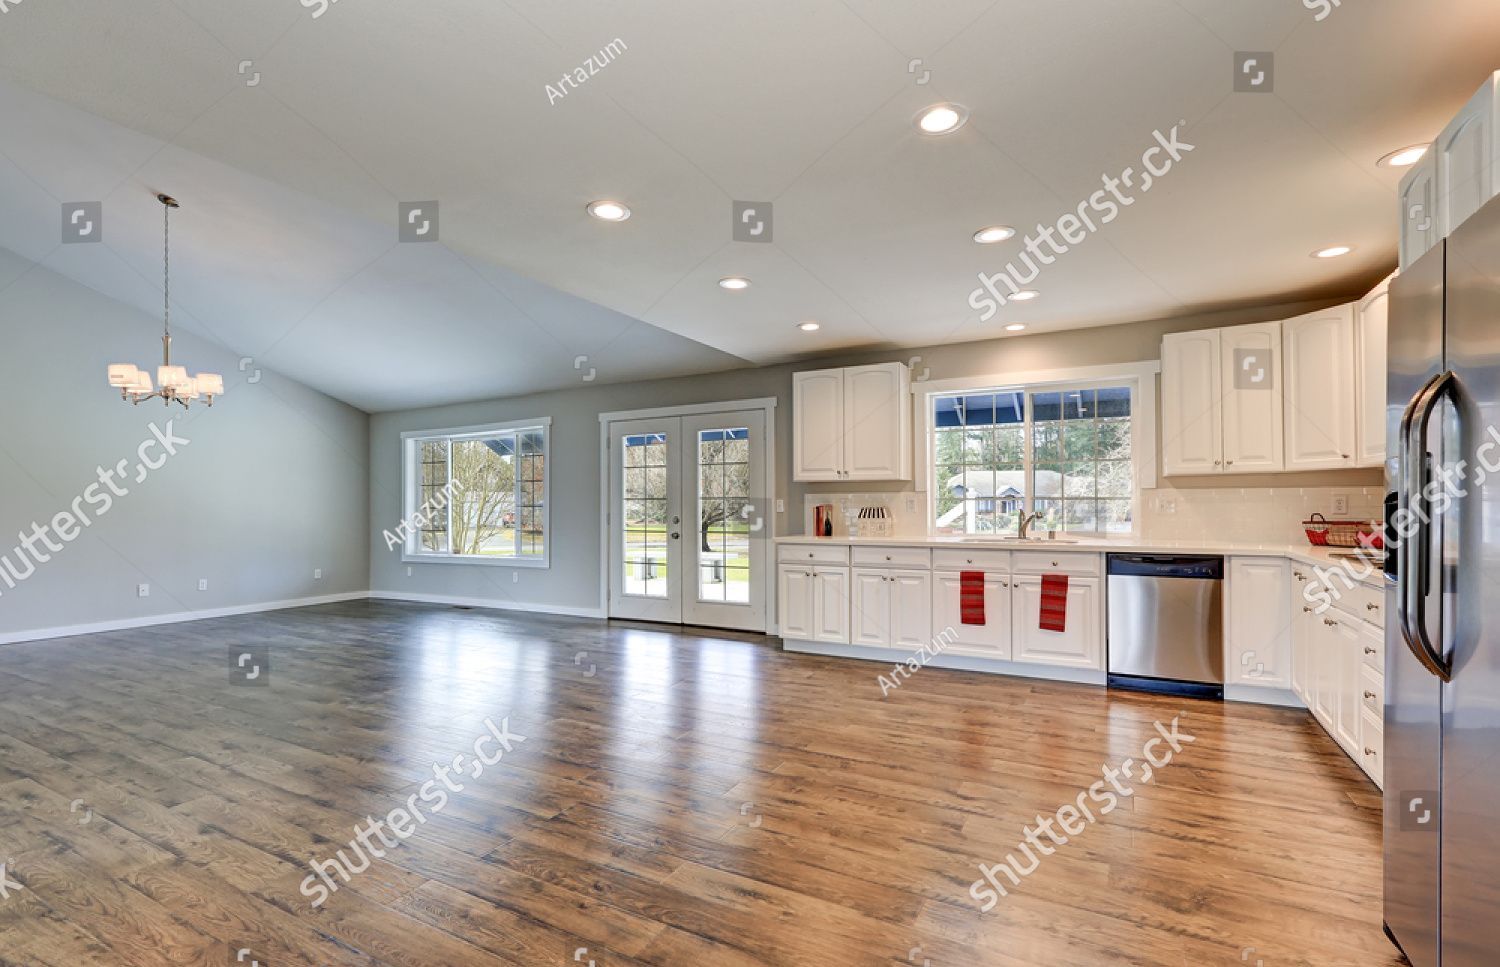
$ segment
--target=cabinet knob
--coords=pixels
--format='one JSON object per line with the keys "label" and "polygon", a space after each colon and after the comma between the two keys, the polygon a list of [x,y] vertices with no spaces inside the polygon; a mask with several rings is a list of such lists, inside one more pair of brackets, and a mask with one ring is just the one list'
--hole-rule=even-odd
{"label": "cabinet knob", "polygon": [[1376,648],[1366,646],[1364,649],[1364,653],[1368,655],[1376,654]]}
{"label": "cabinet knob", "polygon": [[1005,588],[1009,588],[1010,586],[1008,582],[1001,581],[1001,586]]}
{"label": "cabinet knob", "polygon": [[891,561],[891,556],[888,555],[884,557],[886,561]]}
{"label": "cabinet knob", "polygon": [[1232,466],[1234,462],[1235,461],[1229,460],[1225,462],[1226,466]]}
{"label": "cabinet knob", "polygon": [[1350,454],[1345,453],[1341,455],[1343,459],[1350,459]]}
{"label": "cabinet knob", "polygon": [[1305,613],[1311,613],[1312,611],[1311,607],[1305,605],[1301,610]]}
{"label": "cabinet knob", "polygon": [[810,559],[815,557],[815,553],[811,552],[809,552],[808,556]]}
{"label": "cabinet knob", "polygon": [[1221,466],[1222,462],[1219,460],[1215,460],[1214,462],[1214,466]]}
{"label": "cabinet knob", "polygon": [[1057,561],[1051,561],[1051,566],[1055,567],[1059,566]]}
{"label": "cabinet knob", "polygon": [[971,559],[966,559],[966,563],[969,564],[973,564],[973,560]]}

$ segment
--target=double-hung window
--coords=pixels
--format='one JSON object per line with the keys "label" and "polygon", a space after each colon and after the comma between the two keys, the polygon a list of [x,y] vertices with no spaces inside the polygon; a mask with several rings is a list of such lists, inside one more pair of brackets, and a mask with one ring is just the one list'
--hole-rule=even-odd
{"label": "double-hung window", "polygon": [[384,532],[388,547],[398,542],[407,561],[544,566],[548,564],[548,440],[550,420],[540,419],[520,423],[403,434],[404,517],[398,526]]}
{"label": "double-hung window", "polygon": [[933,534],[951,536],[1015,535],[1023,515],[1039,515],[1031,531],[1053,530],[1090,535],[1130,535],[1136,526],[1140,461],[1154,462],[1154,447],[1136,409],[1141,386],[1134,378],[1088,382],[1005,385],[926,393],[930,503]]}

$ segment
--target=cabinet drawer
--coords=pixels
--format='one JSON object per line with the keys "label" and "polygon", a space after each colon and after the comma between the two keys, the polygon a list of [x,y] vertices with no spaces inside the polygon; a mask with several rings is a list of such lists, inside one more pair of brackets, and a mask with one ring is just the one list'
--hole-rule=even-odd
{"label": "cabinet drawer", "polygon": [[1383,727],[1381,719],[1366,711],[1362,711],[1361,738],[1358,760],[1360,765],[1375,783],[1383,788]]}
{"label": "cabinet drawer", "polygon": [[1360,584],[1350,589],[1346,594],[1344,605],[1354,616],[1372,624],[1384,626],[1384,594],[1383,589]]}
{"label": "cabinet drawer", "polygon": [[1365,666],[1375,671],[1383,676],[1385,667],[1385,643],[1384,630],[1366,626],[1361,629],[1360,642],[1361,658]]}
{"label": "cabinet drawer", "polygon": [[870,567],[882,567],[929,568],[931,564],[931,550],[924,547],[883,547],[857,546],[852,549],[852,561],[855,566]]}
{"label": "cabinet drawer", "polygon": [[1383,722],[1384,697],[1384,675],[1366,665],[1362,665],[1360,673],[1360,703],[1365,712],[1374,715]]}
{"label": "cabinet drawer", "polygon": [[1006,551],[967,549],[934,549],[932,553],[932,565],[935,570],[950,570],[954,571],[979,570],[989,573],[1008,573],[1011,569],[1011,553]]}
{"label": "cabinet drawer", "polygon": [[1026,551],[1013,553],[1012,568],[1016,574],[1031,574],[1062,573],[1095,576],[1101,574],[1101,556],[1097,553]]}
{"label": "cabinet drawer", "polygon": [[803,563],[845,565],[849,564],[849,547],[845,545],[811,544],[785,544],[778,548],[778,562],[783,563]]}

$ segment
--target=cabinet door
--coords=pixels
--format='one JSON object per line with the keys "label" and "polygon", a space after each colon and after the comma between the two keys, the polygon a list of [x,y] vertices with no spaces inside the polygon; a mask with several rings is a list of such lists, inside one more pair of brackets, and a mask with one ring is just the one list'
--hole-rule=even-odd
{"label": "cabinet door", "polygon": [[1285,422],[1286,471],[1353,467],[1356,436],[1354,373],[1354,305],[1345,305],[1299,317],[1283,323],[1286,379]]}
{"label": "cabinet door", "polygon": [[861,481],[911,479],[911,412],[909,370],[901,363],[883,364],[848,368],[843,371],[844,431],[843,479]]}
{"label": "cabinet door", "polygon": [[830,643],[850,643],[850,571],[846,568],[822,567],[813,569],[814,593],[814,615],[815,619],[813,640]]}
{"label": "cabinet door", "polygon": [[1403,270],[1407,269],[1437,244],[1447,233],[1441,221],[1441,212],[1437,202],[1436,159],[1431,150],[1405,175],[1400,186],[1401,225],[1399,266]]}
{"label": "cabinet door", "polygon": [[1289,592],[1287,608],[1290,615],[1292,659],[1291,670],[1291,688],[1310,710],[1314,702],[1312,690],[1310,666],[1313,630],[1318,621],[1311,606],[1302,596],[1307,577],[1301,565],[1291,565]]}
{"label": "cabinet door", "polygon": [[779,570],[778,600],[779,604],[779,632],[783,638],[810,640],[814,638],[815,617],[813,572],[805,568],[782,566]]}
{"label": "cabinet door", "polygon": [[1162,450],[1165,475],[1211,474],[1222,472],[1221,352],[1219,331],[1208,330],[1165,335],[1162,348]]}
{"label": "cabinet door", "polygon": [[867,569],[853,569],[852,574],[853,588],[851,598],[851,640],[854,645],[885,646],[891,644],[890,624],[891,616],[891,573],[885,570]]}
{"label": "cabinet door", "polygon": [[793,373],[793,443],[794,479],[801,481],[829,481],[843,479],[844,429],[844,384],[843,369]]}
{"label": "cabinet door", "polygon": [[1227,680],[1235,684],[1288,689],[1291,684],[1290,600],[1288,595],[1290,566],[1285,559],[1257,558],[1235,558],[1230,561],[1228,580],[1228,647],[1225,658]]}
{"label": "cabinet door", "polygon": [[1337,638],[1330,618],[1314,614],[1309,637],[1310,650],[1309,665],[1309,685],[1313,698],[1311,709],[1319,722],[1330,735],[1334,735],[1335,727],[1337,668]]}
{"label": "cabinet door", "polygon": [[890,577],[891,616],[890,620],[891,642],[894,646],[914,650],[929,643],[933,636],[931,616],[931,572],[911,570],[893,572]]}
{"label": "cabinet door", "polygon": [[961,619],[961,581],[959,573],[938,571],[933,573],[932,633],[934,638],[941,638],[949,651],[981,657],[1005,660],[1011,659],[1011,604],[1010,581],[1004,575],[986,573],[984,579],[985,625],[964,625]]}
{"label": "cabinet door", "polygon": [[1334,672],[1335,678],[1336,704],[1334,736],[1356,762],[1363,758],[1360,744],[1360,720],[1362,705],[1360,685],[1361,647],[1360,622],[1334,612],[1332,625],[1335,661]]}
{"label": "cabinet door", "polygon": [[1283,437],[1282,338],[1280,322],[1272,322],[1221,329],[1222,443],[1224,472],[1270,472],[1282,470],[1284,465]]}
{"label": "cabinet door", "polygon": [[1387,342],[1389,277],[1358,304],[1356,310],[1356,326],[1358,414],[1358,442],[1356,462],[1361,467],[1375,467],[1384,465],[1387,437]]}
{"label": "cabinet door", "polygon": [[1494,173],[1497,97],[1497,77],[1491,76],[1474,96],[1437,137],[1431,150],[1436,166],[1437,199],[1445,233],[1451,234],[1495,195]]}
{"label": "cabinet door", "polygon": [[1097,578],[1070,578],[1064,632],[1045,631],[1039,628],[1042,578],[1032,576],[1017,576],[1012,578],[1013,627],[1012,637],[1013,659],[1018,662],[1103,670],[1103,642],[1099,618],[1100,582]]}

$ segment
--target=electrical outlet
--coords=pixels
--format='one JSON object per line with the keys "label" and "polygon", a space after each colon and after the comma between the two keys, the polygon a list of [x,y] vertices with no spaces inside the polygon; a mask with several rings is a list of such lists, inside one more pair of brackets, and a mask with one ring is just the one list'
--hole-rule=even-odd
{"label": "electrical outlet", "polygon": [[208,590],[208,580],[205,578],[203,578],[198,580],[198,590],[201,592]]}
{"label": "electrical outlet", "polygon": [[313,574],[315,580],[321,580],[323,576],[323,570],[320,568],[314,570],[314,576]]}
{"label": "electrical outlet", "polygon": [[413,568],[409,566],[406,569],[406,576],[409,578],[413,576]]}
{"label": "electrical outlet", "polygon": [[905,508],[907,513],[916,513],[917,509],[917,499],[915,495],[908,495],[905,499]]}
{"label": "electrical outlet", "polygon": [[513,584],[519,582],[519,578],[520,574],[519,571],[512,571],[512,578]]}
{"label": "electrical outlet", "polygon": [[1162,514],[1171,515],[1176,513],[1177,506],[1174,498],[1159,498],[1158,503],[1158,508]]}
{"label": "electrical outlet", "polygon": [[777,499],[775,502],[776,513],[781,514],[785,513],[786,510],[785,499]]}
{"label": "electrical outlet", "polygon": [[150,594],[150,585],[146,583],[138,584],[137,591],[138,598],[147,598]]}
{"label": "electrical outlet", "polygon": [[1346,516],[1349,512],[1349,497],[1346,495],[1333,495],[1333,513],[1338,516]]}

